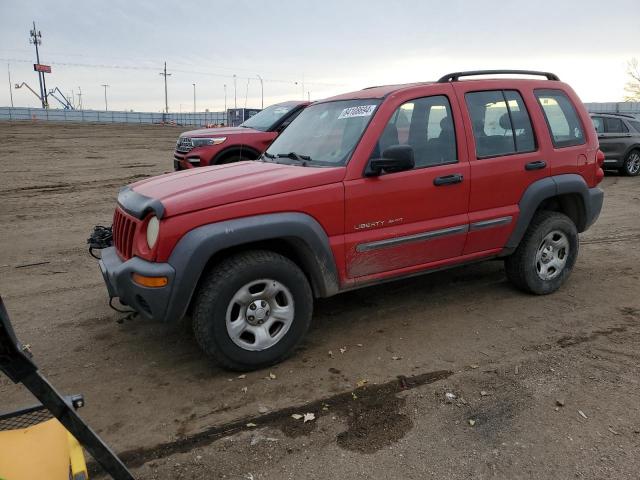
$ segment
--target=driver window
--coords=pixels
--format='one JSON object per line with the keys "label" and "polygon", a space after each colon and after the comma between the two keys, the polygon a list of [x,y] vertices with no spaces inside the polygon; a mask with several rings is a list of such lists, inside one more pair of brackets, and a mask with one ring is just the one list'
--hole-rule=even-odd
{"label": "driver window", "polygon": [[373,152],[371,158],[380,158],[384,150],[394,145],[409,145],[414,148],[415,168],[420,168],[458,162],[457,153],[455,131],[450,104],[446,96],[433,96],[418,99],[407,102],[400,106],[391,117],[379,139]]}

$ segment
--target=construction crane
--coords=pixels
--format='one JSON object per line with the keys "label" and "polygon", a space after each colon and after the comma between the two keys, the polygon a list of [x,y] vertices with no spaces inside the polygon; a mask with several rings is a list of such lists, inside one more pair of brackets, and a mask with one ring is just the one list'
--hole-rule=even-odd
{"label": "construction crane", "polygon": [[[55,99],[62,105],[65,110],[70,109],[68,110],[73,110],[75,109],[73,105],[69,100],[62,92],[58,87],[54,87],[56,88],[49,90],[49,96],[53,97]],[[61,98],[62,96],[62,100],[55,94],[57,93]]]}

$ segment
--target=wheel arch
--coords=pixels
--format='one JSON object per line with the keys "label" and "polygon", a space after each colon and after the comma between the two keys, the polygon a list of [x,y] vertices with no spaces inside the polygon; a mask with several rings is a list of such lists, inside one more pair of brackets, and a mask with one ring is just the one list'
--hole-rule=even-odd
{"label": "wheel arch", "polygon": [[515,227],[506,245],[504,254],[509,254],[517,248],[536,212],[543,210],[557,211],[566,215],[575,223],[578,232],[584,232],[600,213],[592,211],[590,190],[583,177],[576,174],[564,174],[541,179],[531,184],[525,191],[519,203],[520,213]]}
{"label": "wheel arch", "polygon": [[175,284],[166,318],[177,319],[182,318],[191,304],[204,273],[215,266],[222,259],[239,252],[254,249],[265,249],[279,253],[296,263],[306,275],[316,297],[326,297],[337,293],[339,289],[337,267],[326,233],[319,223],[309,215],[294,212],[253,216],[201,226],[187,233],[178,243],[170,256],[169,261],[176,271]]}
{"label": "wheel arch", "polygon": [[249,160],[254,160],[258,158],[262,153],[252,147],[242,144],[244,145],[234,145],[227,148],[221,151],[215,155],[210,163],[212,165],[217,165],[223,163],[225,163],[224,160],[230,157],[237,155],[245,157]]}

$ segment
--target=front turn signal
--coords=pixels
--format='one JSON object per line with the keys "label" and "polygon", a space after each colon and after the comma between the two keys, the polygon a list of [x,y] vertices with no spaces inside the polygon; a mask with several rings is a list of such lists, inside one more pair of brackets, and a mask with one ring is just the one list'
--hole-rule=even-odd
{"label": "front turn signal", "polygon": [[132,273],[132,280],[137,284],[144,287],[152,288],[156,288],[163,287],[168,285],[168,278],[164,276],[157,277],[147,276],[142,275],[137,273]]}

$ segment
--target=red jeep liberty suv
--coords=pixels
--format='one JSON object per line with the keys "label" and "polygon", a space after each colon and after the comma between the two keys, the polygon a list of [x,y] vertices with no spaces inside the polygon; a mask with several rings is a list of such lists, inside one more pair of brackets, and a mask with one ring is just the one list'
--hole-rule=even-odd
{"label": "red jeep liberty suv", "polygon": [[[589,115],[572,89],[551,73],[509,70],[453,73],[434,82],[374,87],[315,102],[303,110],[258,160],[189,170],[150,178],[121,189],[113,223],[114,246],[103,250],[100,266],[110,294],[148,318],[168,322],[191,316],[196,339],[205,352],[229,369],[251,370],[279,362],[292,352],[310,326],[314,297],[327,297],[351,289],[485,259],[504,258],[507,278],[518,288],[537,295],[555,292],[568,278],[578,257],[579,236],[598,218],[602,205],[603,156]],[[504,73],[539,76],[544,79],[494,78]],[[490,74],[495,77],[460,81],[464,77]]]}

